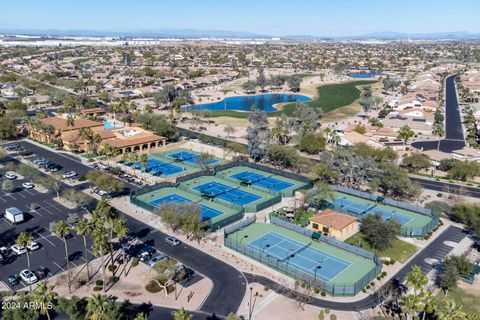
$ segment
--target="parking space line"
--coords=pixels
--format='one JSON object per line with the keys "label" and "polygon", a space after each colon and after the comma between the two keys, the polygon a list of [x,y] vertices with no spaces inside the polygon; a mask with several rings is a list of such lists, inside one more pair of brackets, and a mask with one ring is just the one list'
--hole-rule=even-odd
{"label": "parking space line", "polygon": [[21,192],[17,192],[16,194],[24,198],[26,198],[26,196],[24,196]]}
{"label": "parking space line", "polygon": [[56,246],[53,242],[49,240],[44,236],[40,234],[36,234],[39,236],[43,239],[51,244],[51,245]]}
{"label": "parking space line", "polygon": [[55,262],[56,261],[52,261],[53,263],[54,264],[60,269],[65,272],[66,270]]}

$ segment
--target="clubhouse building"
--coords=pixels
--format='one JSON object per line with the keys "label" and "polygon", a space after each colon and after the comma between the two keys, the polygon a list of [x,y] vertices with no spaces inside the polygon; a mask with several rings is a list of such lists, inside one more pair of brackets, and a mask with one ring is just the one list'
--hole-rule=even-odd
{"label": "clubhouse building", "polygon": [[[107,145],[118,150],[118,154],[122,154],[139,151],[148,152],[161,146],[165,146],[167,140],[165,137],[159,136],[148,130],[146,130],[135,124],[131,126],[118,128],[105,128],[103,123],[83,118],[77,117],[70,118],[63,116],[56,116],[43,119],[36,123],[32,123],[28,125],[29,135],[33,139],[43,143],[55,144],[65,150],[75,152],[90,152],[93,141],[97,144],[99,152],[107,146]],[[88,134],[91,138],[84,138]]]}

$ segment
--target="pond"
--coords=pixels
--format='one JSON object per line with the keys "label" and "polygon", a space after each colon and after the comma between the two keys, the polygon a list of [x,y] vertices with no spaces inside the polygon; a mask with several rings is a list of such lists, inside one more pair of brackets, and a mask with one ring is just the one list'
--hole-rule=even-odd
{"label": "pond", "polygon": [[[228,97],[222,100],[213,103],[197,104],[192,107],[197,111],[204,110],[214,111],[221,110],[250,111],[252,106],[254,106],[258,109],[263,110],[266,112],[278,111],[273,105],[280,103],[297,102],[304,102],[311,101],[311,98],[303,95],[293,94],[259,94],[261,95],[236,96]],[[185,106],[184,110],[191,110],[192,106]]]}

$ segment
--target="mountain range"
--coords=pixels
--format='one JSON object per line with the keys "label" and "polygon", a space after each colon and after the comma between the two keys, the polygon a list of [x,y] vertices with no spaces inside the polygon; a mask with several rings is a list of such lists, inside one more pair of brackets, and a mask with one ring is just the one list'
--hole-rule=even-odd
{"label": "mountain range", "polygon": [[409,39],[414,40],[480,40],[480,33],[472,33],[464,31],[448,32],[421,33],[381,32],[369,33],[360,35],[340,36],[291,35],[281,36],[260,34],[249,32],[238,31],[216,30],[180,29],[144,30],[130,31],[110,31],[82,30],[78,29],[72,30],[47,29],[43,30],[37,29],[8,29],[0,28],[0,33],[7,35],[21,35],[53,37],[111,37],[134,38],[144,37],[151,38],[170,38],[189,39],[212,38],[243,39],[263,39],[280,38],[286,40],[320,41],[331,40],[336,40],[340,41],[349,40],[405,40]]}

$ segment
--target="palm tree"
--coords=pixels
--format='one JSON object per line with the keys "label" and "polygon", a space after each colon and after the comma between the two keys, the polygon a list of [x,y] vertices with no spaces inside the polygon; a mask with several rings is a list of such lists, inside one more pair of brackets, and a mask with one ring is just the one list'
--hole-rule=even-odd
{"label": "palm tree", "polygon": [[93,226],[92,225],[89,221],[85,219],[81,219],[76,223],[75,227],[77,234],[82,236],[83,238],[84,250],[84,256],[86,260],[86,265],[87,277],[90,281],[89,264],[88,252],[87,247],[86,236],[91,234],[93,230]]}
{"label": "palm tree", "polygon": [[101,261],[102,269],[103,287],[103,291],[105,291],[106,287],[106,273],[104,257],[107,252],[107,248],[108,244],[107,243],[108,233],[100,226],[96,226],[92,233],[93,243],[94,244],[92,249],[93,249],[94,254],[100,257]]}
{"label": "palm tree", "polygon": [[90,128],[82,128],[79,130],[79,134],[81,138],[84,142],[86,149],[86,151],[89,150],[91,145],[90,142],[92,138],[93,134],[93,130]]}
{"label": "palm tree", "polygon": [[133,163],[132,167],[134,171],[134,175],[136,172],[136,166],[135,162],[137,162],[139,158],[137,153],[133,151],[129,154],[129,160],[132,164]]}
{"label": "palm tree", "polygon": [[142,313],[137,313],[134,319],[135,320],[148,320],[148,316],[145,313],[141,312]]}
{"label": "palm tree", "polygon": [[236,132],[236,130],[233,126],[229,125],[228,125],[224,127],[224,131],[226,134],[226,135],[227,140],[230,136],[232,134]]}
{"label": "palm tree", "polygon": [[[120,219],[116,219],[113,226],[113,230],[119,239],[120,238],[124,237],[129,231],[129,230],[125,221],[126,220]],[[126,267],[125,270],[125,277],[126,275]]]}
{"label": "palm tree", "polygon": [[440,142],[441,137],[443,137],[445,133],[445,131],[444,127],[442,123],[436,123],[433,127],[432,133],[436,136],[438,136],[437,151],[439,150]]}
{"label": "palm tree", "polygon": [[62,220],[55,222],[53,226],[53,233],[64,241],[65,252],[65,256],[67,265],[67,269],[68,283],[69,291],[71,294],[71,283],[70,266],[69,255],[67,241],[66,237],[69,233],[70,232],[70,228],[66,222]]}
{"label": "palm tree", "polygon": [[142,166],[142,168],[144,175],[143,175],[145,179],[145,173],[146,167],[148,163],[148,155],[144,153],[140,155],[139,161]]}
{"label": "palm tree", "polygon": [[434,311],[435,306],[434,301],[435,297],[431,291],[427,289],[428,290],[422,290],[421,294],[420,294],[423,305],[424,306],[422,312],[422,320],[425,320],[426,314],[432,314]]}
{"label": "palm tree", "polygon": [[47,319],[50,320],[51,318],[49,311],[51,309],[50,306],[52,306],[56,299],[58,295],[53,290],[53,286],[49,285],[45,282],[41,282],[33,291],[33,300],[37,305],[41,306],[40,311],[41,315],[46,315]]}
{"label": "palm tree", "polygon": [[413,286],[414,290],[414,295],[417,296],[420,291],[424,286],[428,284],[428,279],[427,277],[422,270],[418,265],[414,265],[411,271],[407,274],[406,281],[407,285],[412,286]]}
{"label": "palm tree", "polygon": [[[18,236],[16,242],[19,246],[26,248],[27,266],[28,270],[30,270],[31,266],[30,265],[30,257],[28,249],[28,247],[30,247],[33,240],[33,239],[32,235],[25,231],[22,231]],[[32,291],[31,284],[30,282],[29,286],[29,290],[30,292]]]}
{"label": "palm tree", "polygon": [[181,309],[172,312],[173,318],[175,320],[191,320],[193,316],[194,315],[190,314],[182,307]]}
{"label": "palm tree", "polygon": [[87,304],[86,309],[87,311],[86,318],[90,320],[102,320],[107,319],[107,317],[111,308],[111,300],[105,295],[95,294],[87,297]]}
{"label": "palm tree", "polygon": [[402,301],[401,311],[405,314],[407,320],[410,318],[413,318],[419,309],[422,309],[422,305],[421,302],[420,297],[419,297],[415,295],[408,295],[403,298]]}
{"label": "palm tree", "polygon": [[466,317],[466,313],[462,311],[462,306],[457,306],[454,300],[449,300],[441,304],[437,305],[437,309],[435,312],[436,315],[438,320],[455,320],[462,319]]}

